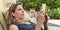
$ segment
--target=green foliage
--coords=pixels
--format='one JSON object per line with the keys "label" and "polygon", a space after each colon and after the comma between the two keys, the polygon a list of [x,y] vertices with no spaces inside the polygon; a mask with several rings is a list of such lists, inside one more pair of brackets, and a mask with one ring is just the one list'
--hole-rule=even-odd
{"label": "green foliage", "polygon": [[32,7],[32,8],[36,8],[38,11],[42,3],[48,4],[46,5],[51,9],[55,8],[60,7],[60,0],[17,0],[17,4],[18,2],[22,2],[24,9],[28,9]]}
{"label": "green foliage", "polygon": [[51,9],[46,10],[46,11],[52,20],[53,19],[60,19],[60,9],[56,8],[58,9],[53,9],[49,10]]}
{"label": "green foliage", "polygon": [[40,4],[39,0],[18,0],[17,3],[20,2],[22,2],[24,9],[28,9],[27,10],[30,8],[34,8],[38,10],[40,8],[41,2]]}
{"label": "green foliage", "polygon": [[55,8],[60,7],[60,0],[46,0],[46,2],[44,3],[46,3],[49,8],[50,6],[50,10],[51,9]]}

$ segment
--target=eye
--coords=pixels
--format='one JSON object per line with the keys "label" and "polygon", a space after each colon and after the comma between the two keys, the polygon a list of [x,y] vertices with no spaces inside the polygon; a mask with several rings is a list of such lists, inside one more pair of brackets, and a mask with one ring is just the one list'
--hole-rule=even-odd
{"label": "eye", "polygon": [[21,9],[22,8],[18,9],[20,12]]}

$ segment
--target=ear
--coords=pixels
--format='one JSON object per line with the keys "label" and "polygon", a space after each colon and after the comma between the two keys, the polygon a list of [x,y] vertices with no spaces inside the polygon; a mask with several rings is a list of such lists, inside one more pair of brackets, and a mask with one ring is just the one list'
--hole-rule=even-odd
{"label": "ear", "polygon": [[15,16],[15,13],[13,12],[10,14],[13,16]]}

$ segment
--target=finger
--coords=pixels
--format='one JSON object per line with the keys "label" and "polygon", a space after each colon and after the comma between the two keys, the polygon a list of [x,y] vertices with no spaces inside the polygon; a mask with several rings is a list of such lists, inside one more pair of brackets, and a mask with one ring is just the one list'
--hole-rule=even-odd
{"label": "finger", "polygon": [[45,14],[44,12],[39,14],[40,16],[41,14],[44,18]]}

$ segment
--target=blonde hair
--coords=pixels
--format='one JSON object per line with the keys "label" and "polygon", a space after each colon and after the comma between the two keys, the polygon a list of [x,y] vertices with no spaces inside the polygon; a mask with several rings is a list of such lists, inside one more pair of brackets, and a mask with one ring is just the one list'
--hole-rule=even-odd
{"label": "blonde hair", "polygon": [[24,17],[23,21],[26,22],[31,20],[31,18],[25,10],[24,13]]}

